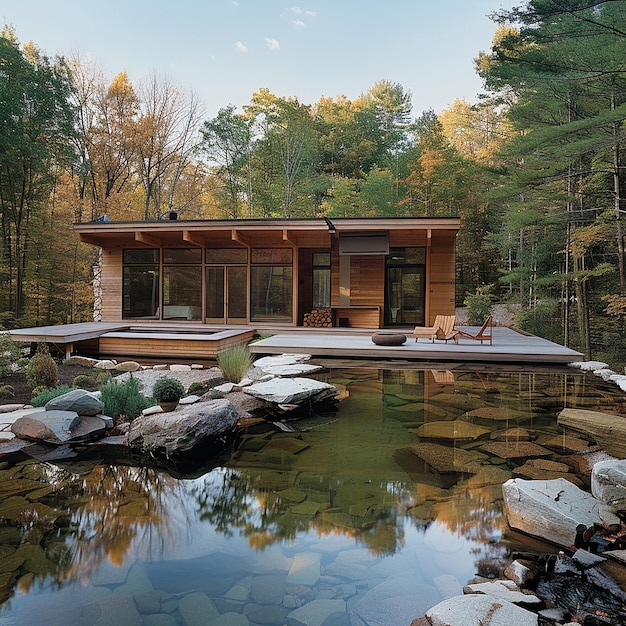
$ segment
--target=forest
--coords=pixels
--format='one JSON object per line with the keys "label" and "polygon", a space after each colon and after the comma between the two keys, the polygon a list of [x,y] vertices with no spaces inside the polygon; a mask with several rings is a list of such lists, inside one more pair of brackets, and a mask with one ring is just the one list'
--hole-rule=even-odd
{"label": "forest", "polygon": [[626,17],[626,0],[529,0],[522,6],[493,13],[494,35],[490,50],[476,52],[475,67],[484,87],[476,104],[459,99],[444,111],[412,112],[411,93],[399,84],[383,78],[353,101],[341,95],[306,104],[293,97],[279,97],[261,86],[246,104],[226,104],[213,119],[205,117],[201,102],[161,76],[133,85],[124,71],[110,80],[94,62],[68,57],[49,57],[32,42],[21,44],[15,31],[5,25],[0,36],[0,325],[9,328],[92,320],[92,268],[97,262],[97,250],[78,242],[71,224],[103,218],[115,221],[157,220],[174,210],[181,219],[211,219],[382,216],[460,216],[461,226],[457,244],[457,306],[469,298],[518,305],[517,326],[620,368],[625,364],[626,275],[623,216],[626,212]]}

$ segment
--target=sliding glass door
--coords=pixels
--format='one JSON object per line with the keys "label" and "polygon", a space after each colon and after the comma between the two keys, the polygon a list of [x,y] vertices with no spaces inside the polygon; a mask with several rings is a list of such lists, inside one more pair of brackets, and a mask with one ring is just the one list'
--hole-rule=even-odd
{"label": "sliding glass door", "polygon": [[206,321],[212,323],[245,324],[247,320],[247,268],[234,266],[212,266],[206,268]]}

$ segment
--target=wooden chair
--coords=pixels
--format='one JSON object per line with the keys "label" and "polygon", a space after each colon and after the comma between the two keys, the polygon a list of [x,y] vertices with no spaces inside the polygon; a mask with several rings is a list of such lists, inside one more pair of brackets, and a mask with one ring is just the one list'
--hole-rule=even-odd
{"label": "wooden chair", "polygon": [[480,341],[482,345],[482,342],[488,340],[490,345],[492,342],[492,330],[493,326],[492,321],[492,317],[490,314],[486,319],[479,331],[475,334],[457,329],[454,332],[454,338],[455,344],[458,344],[461,337],[465,338]]}
{"label": "wooden chair", "polygon": [[433,343],[435,339],[445,340],[446,342],[450,339],[454,337],[455,332],[454,328],[455,320],[455,316],[437,315],[432,326],[428,327],[415,327],[413,334],[417,343],[420,337],[430,338]]}

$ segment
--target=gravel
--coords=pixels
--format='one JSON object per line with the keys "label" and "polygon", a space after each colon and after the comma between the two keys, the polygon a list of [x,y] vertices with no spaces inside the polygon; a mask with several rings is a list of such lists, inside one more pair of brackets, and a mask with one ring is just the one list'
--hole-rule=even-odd
{"label": "gravel", "polygon": [[121,382],[128,380],[131,376],[141,381],[143,385],[143,392],[147,394],[151,392],[154,384],[158,378],[165,377],[175,378],[180,381],[187,390],[192,383],[209,381],[223,378],[221,372],[218,368],[184,371],[158,370],[152,369],[140,370],[133,372],[126,372],[114,378]]}

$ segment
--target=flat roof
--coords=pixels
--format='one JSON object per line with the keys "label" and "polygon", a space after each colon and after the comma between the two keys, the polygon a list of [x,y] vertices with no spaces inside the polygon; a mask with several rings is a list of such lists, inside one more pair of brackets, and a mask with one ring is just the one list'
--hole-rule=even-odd
{"label": "flat roof", "polygon": [[285,242],[289,240],[289,233],[316,233],[320,234],[365,233],[375,231],[447,231],[458,232],[460,225],[460,217],[372,217],[368,218],[302,218],[288,219],[278,218],[256,219],[200,220],[165,219],[150,221],[118,222],[99,221],[76,223],[73,228],[79,235],[81,241],[99,246],[118,243],[120,239],[134,239],[142,243],[157,245],[165,239],[177,237],[192,245],[202,245],[204,235],[216,236],[219,232],[234,242],[238,241],[239,234],[252,233],[279,233]]}

